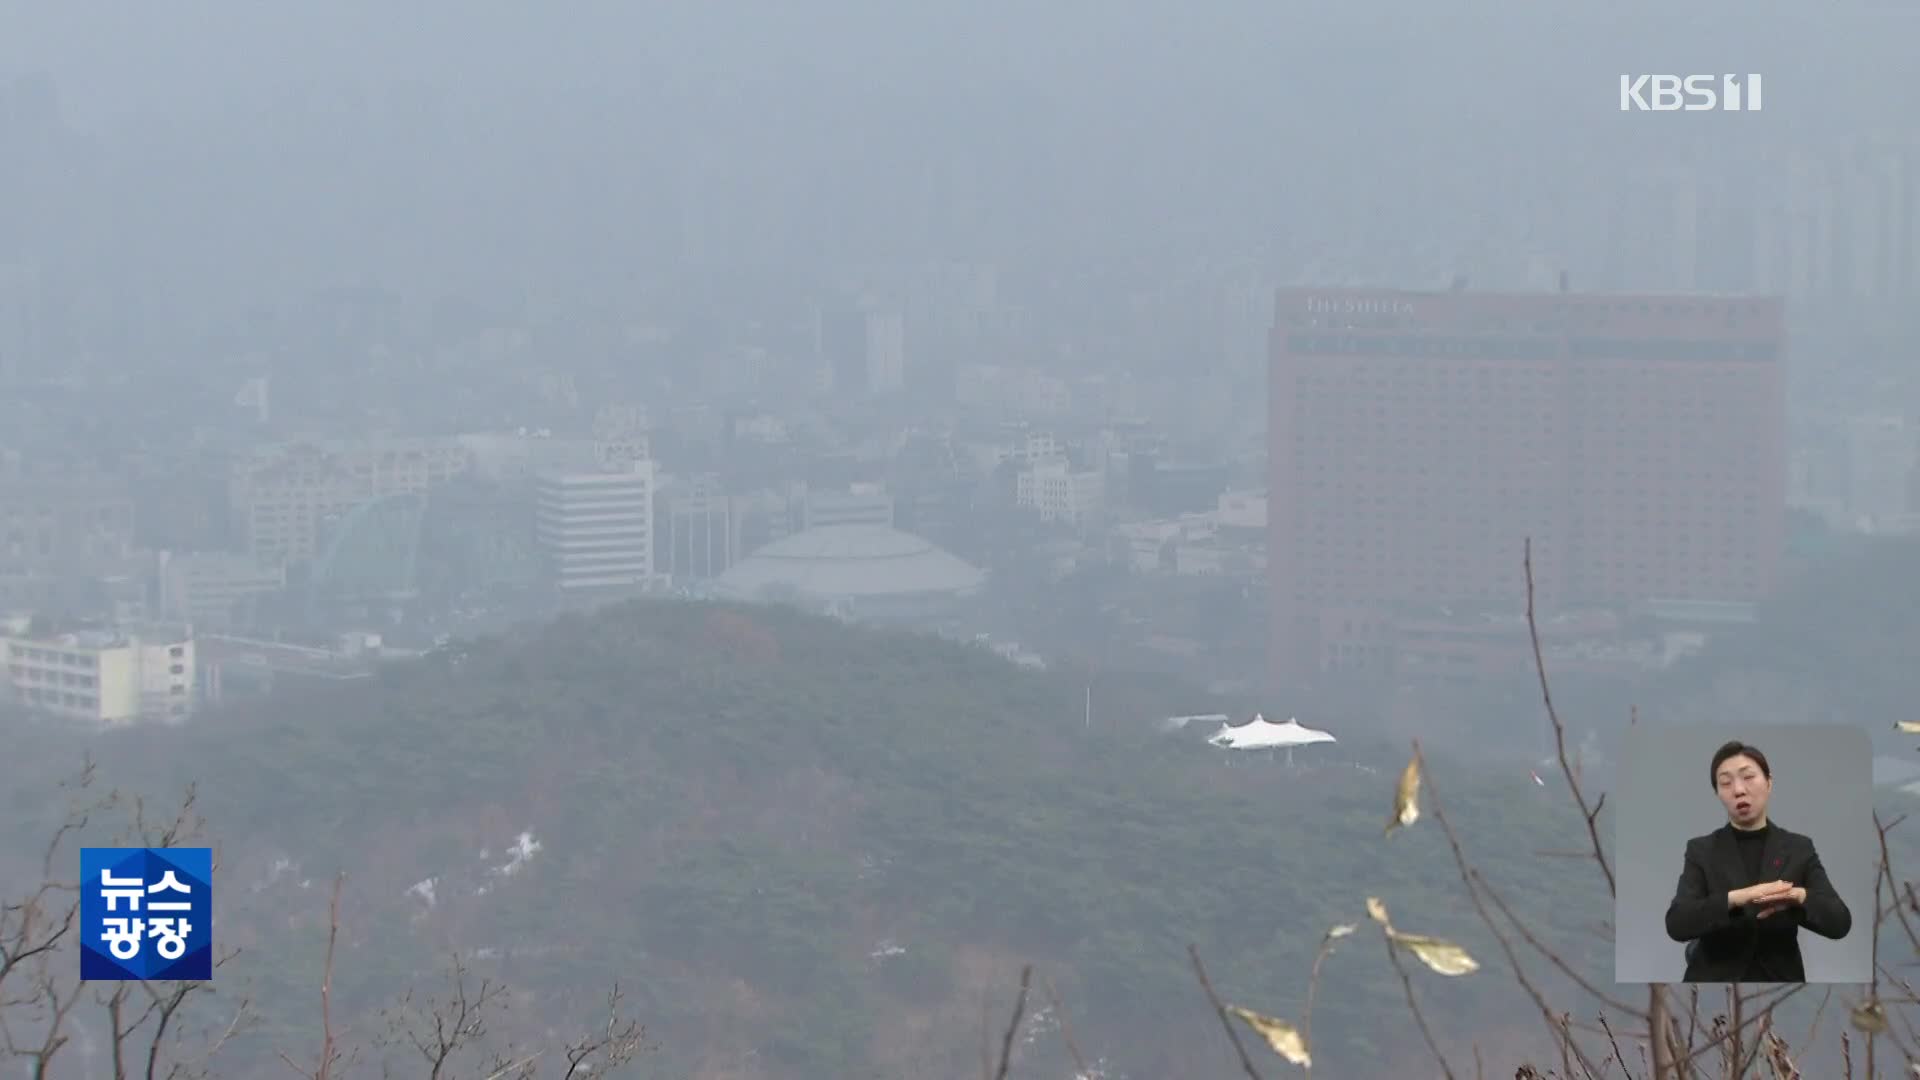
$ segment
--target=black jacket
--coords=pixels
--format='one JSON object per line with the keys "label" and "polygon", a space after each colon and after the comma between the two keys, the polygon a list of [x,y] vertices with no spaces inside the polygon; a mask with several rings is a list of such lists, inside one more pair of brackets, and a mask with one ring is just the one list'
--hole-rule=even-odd
{"label": "black jacket", "polygon": [[[1826,938],[1841,940],[1851,931],[1851,913],[1830,882],[1810,838],[1773,825],[1763,849],[1759,880],[1749,881],[1731,824],[1687,842],[1683,869],[1665,918],[1667,934],[1675,941],[1688,943],[1685,982],[1805,982],[1805,971],[1797,940],[1801,927]],[[1727,896],[1733,890],[1772,880],[1786,880],[1806,890],[1806,900],[1761,920],[1751,905],[1730,911]]]}

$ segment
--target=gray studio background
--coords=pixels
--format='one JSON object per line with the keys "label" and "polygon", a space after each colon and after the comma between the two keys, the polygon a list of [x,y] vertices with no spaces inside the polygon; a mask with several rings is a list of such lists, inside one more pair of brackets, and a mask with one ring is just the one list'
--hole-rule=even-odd
{"label": "gray studio background", "polygon": [[1710,783],[1708,769],[1713,752],[1726,741],[1739,738],[1766,754],[1775,778],[1768,820],[1811,838],[1835,888],[1853,913],[1854,927],[1845,940],[1832,941],[1802,929],[1799,940],[1809,983],[1864,983],[1870,981],[1873,905],[1877,850],[1871,800],[1871,742],[1866,730],[1848,725],[1664,725],[1640,723],[1622,732],[1613,819],[1617,883],[1615,922],[1616,981],[1626,983],[1679,982],[1685,972],[1684,946],[1665,935],[1664,916],[1682,871],[1685,841],[1726,824],[1726,816]]}

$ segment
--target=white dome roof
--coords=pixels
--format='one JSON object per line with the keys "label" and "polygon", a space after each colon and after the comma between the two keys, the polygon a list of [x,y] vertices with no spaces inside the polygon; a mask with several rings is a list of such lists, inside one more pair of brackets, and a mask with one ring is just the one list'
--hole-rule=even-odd
{"label": "white dome roof", "polygon": [[851,524],[822,526],[800,532],[763,547],[729,569],[715,582],[723,591],[746,598],[768,588],[785,588],[825,599],[897,596],[933,593],[962,593],[978,587],[985,579],[984,572],[921,538],[883,525]]}

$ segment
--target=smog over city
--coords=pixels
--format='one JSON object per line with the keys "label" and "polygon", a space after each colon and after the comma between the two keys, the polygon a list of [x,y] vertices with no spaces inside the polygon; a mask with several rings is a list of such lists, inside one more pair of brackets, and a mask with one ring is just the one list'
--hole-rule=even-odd
{"label": "smog over city", "polygon": [[674,1076],[700,1080],[1199,1080],[1214,1077],[1892,1077],[1920,1067],[1920,998],[1903,982],[1919,850],[1920,561],[1920,13],[1897,6],[1194,3],[589,3],[0,0],[0,1079]]}

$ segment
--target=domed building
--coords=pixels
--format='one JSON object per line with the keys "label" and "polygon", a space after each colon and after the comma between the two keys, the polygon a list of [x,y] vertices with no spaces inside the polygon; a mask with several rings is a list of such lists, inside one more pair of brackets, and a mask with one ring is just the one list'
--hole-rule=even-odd
{"label": "domed building", "polygon": [[841,524],[814,527],[768,544],[734,565],[713,582],[712,591],[721,598],[757,602],[778,602],[860,618],[911,619],[941,616],[981,587],[986,573],[918,536],[878,524]]}

